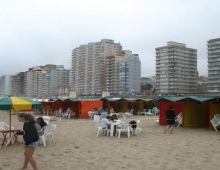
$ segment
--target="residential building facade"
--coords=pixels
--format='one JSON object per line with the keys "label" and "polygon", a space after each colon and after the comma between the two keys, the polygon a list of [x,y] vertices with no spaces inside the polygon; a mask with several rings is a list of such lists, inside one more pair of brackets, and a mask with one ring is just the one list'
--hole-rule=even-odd
{"label": "residential building facade", "polygon": [[70,70],[66,69],[65,70],[63,65],[57,65],[50,64],[43,66],[39,66],[31,68],[26,72],[25,73],[25,95],[30,97],[45,98],[49,98],[54,96],[54,89],[59,86],[65,85],[69,85],[69,74]]}
{"label": "residential building facade", "polygon": [[7,96],[11,95],[11,75],[2,75],[0,78],[0,96]]}
{"label": "residential building facade", "polygon": [[120,61],[118,67],[118,94],[121,95],[134,95],[136,91],[137,92],[140,92],[141,90],[141,62],[139,58],[138,54],[130,54],[128,60],[124,61]]}
{"label": "residential building facade", "polygon": [[220,92],[220,38],[215,38],[217,39],[210,39],[207,43],[208,57],[208,91],[211,92]]}
{"label": "residential building facade", "polygon": [[106,72],[106,56],[118,55],[122,52],[122,47],[120,43],[114,43],[114,41],[109,39],[103,39],[99,42],[89,43],[86,45],[81,45],[73,50],[72,52],[71,69],[71,84],[70,84],[72,93],[73,92],[77,92],[78,95],[88,95],[93,96],[100,95],[101,97],[103,91],[105,90]]}
{"label": "residential building facade", "polygon": [[161,94],[184,94],[193,93],[197,91],[197,80],[198,76],[197,65],[197,50],[195,49],[186,47],[186,45],[181,43],[175,42],[169,41],[171,42],[167,42],[167,46],[161,47],[156,48],[156,93]]}
{"label": "residential building facade", "polygon": [[198,94],[206,94],[208,91],[207,87],[208,77],[206,76],[202,76],[198,77],[197,85],[198,83],[197,90]]}
{"label": "residential building facade", "polygon": [[123,51],[122,52],[120,55],[116,56],[112,55],[113,56],[107,56],[106,59],[106,76],[105,74],[106,79],[105,86],[105,91],[111,92],[109,93],[112,95],[117,95],[118,93],[118,79],[119,75],[118,68],[119,62],[127,61],[132,53],[131,51],[127,50]]}
{"label": "residential building facade", "polygon": [[24,96],[24,81],[25,73],[23,72],[21,72],[14,75],[11,75],[11,95],[14,96]]}

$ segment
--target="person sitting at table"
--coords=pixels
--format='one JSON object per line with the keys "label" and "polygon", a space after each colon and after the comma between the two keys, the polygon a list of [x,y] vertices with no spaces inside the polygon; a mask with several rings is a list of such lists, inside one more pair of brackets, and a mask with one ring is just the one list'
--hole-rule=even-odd
{"label": "person sitting at table", "polygon": [[119,119],[117,117],[114,113],[111,118],[112,121],[114,122]]}
{"label": "person sitting at table", "polygon": [[149,110],[147,106],[144,107],[145,111],[146,112],[150,111]]}
{"label": "person sitting at table", "polygon": [[63,113],[62,107],[60,107],[59,111],[59,115],[56,117],[62,117],[62,113]]}
{"label": "person sitting at table", "polygon": [[70,114],[71,112],[71,108],[69,106],[67,109],[67,113]]}
{"label": "person sitting at table", "polygon": [[37,118],[37,122],[41,127],[42,128],[45,126],[47,126],[47,124],[42,117],[38,117],[40,118]]}
{"label": "person sitting at table", "polygon": [[38,135],[41,136],[43,135],[43,131],[40,130],[42,129],[40,125],[36,122],[34,125],[36,128],[38,132]]}
{"label": "person sitting at table", "polygon": [[104,111],[101,112],[101,118],[103,118],[107,117],[108,114],[107,109],[106,107],[104,110]]}
{"label": "person sitting at table", "polygon": [[153,107],[151,112],[154,113],[158,110],[157,107]]}
{"label": "person sitting at table", "polygon": [[101,106],[98,112],[98,115],[102,115],[100,114],[104,111],[102,107]]}
{"label": "person sitting at table", "polygon": [[97,108],[94,108],[92,111],[94,116],[95,113],[96,114],[98,114]]}
{"label": "person sitting at table", "polygon": [[109,116],[102,118],[101,123],[102,130],[103,129],[110,129],[110,123],[111,125],[110,117]]}

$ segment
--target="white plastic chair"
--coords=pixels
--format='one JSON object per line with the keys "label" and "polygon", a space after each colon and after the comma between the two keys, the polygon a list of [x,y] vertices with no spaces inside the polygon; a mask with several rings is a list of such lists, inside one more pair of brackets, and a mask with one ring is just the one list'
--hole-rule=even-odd
{"label": "white plastic chair", "polygon": [[134,115],[130,112],[129,114],[129,112],[125,112],[124,114],[126,117],[130,117]]}
{"label": "white plastic chair", "polygon": [[145,117],[146,115],[151,116],[155,114],[151,112],[151,109],[150,109],[146,112],[145,113]]}
{"label": "white plastic chair", "polygon": [[93,111],[88,111],[88,115],[90,119],[93,119]]}
{"label": "white plastic chair", "polygon": [[180,127],[178,126],[182,125],[183,120],[182,113],[181,111],[176,118],[175,122],[177,123],[177,127]]}
{"label": "white plastic chair", "polygon": [[159,111],[161,110],[157,109],[154,113],[154,115],[159,115]]}
{"label": "white plastic chair", "polygon": [[[96,122],[97,123],[97,133],[96,136],[98,137],[99,136],[100,131],[103,131],[104,134],[107,134],[107,137],[110,131],[109,131],[109,129],[106,128],[104,130],[99,122]],[[109,131],[109,132],[108,131]]]}
{"label": "white plastic chair", "polygon": [[121,133],[126,133],[129,139],[130,137],[130,128],[128,123],[120,123],[116,128],[116,137],[120,138]]}
{"label": "white plastic chair", "polygon": [[139,123],[140,125],[140,120],[135,121],[137,122],[137,126],[135,130],[135,133],[137,136],[141,133],[142,129],[141,127],[140,129]]}
{"label": "white plastic chair", "polygon": [[210,121],[214,129],[218,132],[218,131],[217,127],[220,126],[220,114],[215,114],[214,116]]}
{"label": "white plastic chair", "polygon": [[50,121],[51,117],[50,119],[50,116],[43,116],[42,119],[43,117],[44,121]]}
{"label": "white plastic chair", "polygon": [[55,110],[54,113],[55,118],[56,117],[60,117],[60,113],[59,110]]}
{"label": "white plastic chair", "polygon": [[43,130],[43,135],[39,136],[40,140],[40,145],[42,142],[45,147],[46,145],[46,139],[48,139],[50,144],[51,144],[51,140],[50,139],[51,135],[49,134],[50,132],[50,127],[49,126],[45,126],[39,131],[37,132],[42,132]]}
{"label": "white plastic chair", "polygon": [[[130,128],[130,132],[135,134],[137,137],[141,132],[142,130],[143,129],[139,127],[140,120],[138,120],[137,119],[136,124],[130,124],[129,122]],[[135,127],[132,125],[137,125]]]}
{"label": "white plastic chair", "polygon": [[69,113],[68,115],[67,111],[62,114],[62,119],[65,118],[69,118]]}
{"label": "white plastic chair", "polygon": [[101,120],[101,116],[97,115],[94,115],[94,122],[100,122]]}
{"label": "white plastic chair", "polygon": [[47,125],[49,125],[49,121],[45,120],[43,121],[46,122]]}
{"label": "white plastic chair", "polygon": [[56,125],[55,124],[51,124],[49,130],[48,134],[51,138],[53,143],[54,143],[54,135],[53,134],[56,128]]}
{"label": "white plastic chair", "polygon": [[[7,128],[10,129],[10,126],[8,125],[4,122],[0,122],[0,130],[6,130]],[[15,129],[13,128],[15,127],[11,126],[11,130]]]}

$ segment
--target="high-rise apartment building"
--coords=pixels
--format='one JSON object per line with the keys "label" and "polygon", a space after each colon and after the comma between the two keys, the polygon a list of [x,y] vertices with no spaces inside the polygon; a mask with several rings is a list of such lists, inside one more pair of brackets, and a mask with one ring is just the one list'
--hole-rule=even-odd
{"label": "high-rise apartment building", "polygon": [[51,69],[46,69],[45,72],[45,94],[47,94],[47,96],[54,96],[54,89],[59,86],[65,86],[69,85],[69,76],[70,70],[66,69],[65,70],[63,65],[57,65],[55,68]]}
{"label": "high-rise apartment building", "polygon": [[11,75],[4,75],[0,77],[0,96],[7,96],[11,95]]}
{"label": "high-rise apartment building", "polygon": [[195,93],[196,91],[198,74],[197,67],[197,51],[196,49],[188,48],[184,44],[170,41],[171,42],[167,42],[167,46],[161,47],[156,48],[156,93],[161,94],[180,94]]}
{"label": "high-rise apartment building", "polygon": [[112,55],[113,56],[107,56],[106,59],[106,73],[105,77],[106,77],[105,87],[105,91],[110,92],[111,95],[117,95],[118,93],[118,80],[119,74],[118,70],[119,62],[126,61],[128,60],[130,55],[132,55],[132,52],[127,50],[124,51],[123,50],[121,54],[116,56]]}
{"label": "high-rise apartment building", "polygon": [[215,38],[217,39],[211,39],[207,42],[208,58],[208,91],[211,92],[220,92],[220,38]]}
{"label": "high-rise apartment building", "polygon": [[45,71],[43,71],[44,66],[38,66],[31,68],[25,72],[25,96],[33,98],[33,97],[40,98],[45,98],[44,92],[45,82],[44,84],[45,76]]}
{"label": "high-rise apartment building", "polygon": [[106,64],[106,56],[117,55],[121,54],[122,48],[122,47],[120,43],[114,43],[114,41],[109,39],[103,39],[99,42],[92,43],[88,43],[87,45],[81,45],[73,50],[72,52],[71,71],[71,91],[73,92],[77,92],[79,96],[80,95],[101,95],[105,88],[105,84],[106,76],[105,78]]}
{"label": "high-rise apartment building", "polygon": [[63,65],[55,65],[50,64],[43,66],[39,66],[31,68],[25,73],[25,92],[26,96],[32,97],[45,98],[53,97],[54,95],[54,89],[58,87],[58,86],[69,85],[69,72],[71,72],[67,69],[66,68],[65,70]]}
{"label": "high-rise apartment building", "polygon": [[130,54],[128,60],[124,61],[120,61],[118,65],[118,94],[123,95],[134,95],[135,92],[140,92],[141,90],[141,62],[139,58],[138,54]]}
{"label": "high-rise apartment building", "polygon": [[24,96],[24,77],[25,73],[23,72],[19,72],[21,73],[18,73],[14,75],[11,76],[11,95],[14,96]]}

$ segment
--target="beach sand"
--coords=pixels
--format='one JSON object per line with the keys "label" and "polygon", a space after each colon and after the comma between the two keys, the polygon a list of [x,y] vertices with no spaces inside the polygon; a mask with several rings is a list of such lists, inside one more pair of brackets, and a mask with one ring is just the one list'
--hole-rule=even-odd
{"label": "beach sand", "polygon": [[[164,126],[156,124],[154,120],[158,119],[158,116],[134,116],[128,119],[134,120],[141,119],[140,126],[143,129],[139,136],[132,134],[130,138],[122,134],[120,139],[113,137],[107,137],[101,132],[98,138],[96,135],[97,126],[91,119],[64,119],[60,121],[51,121],[50,124],[55,124],[57,127],[54,133],[55,142],[44,147],[43,145],[37,147],[34,154],[39,170],[119,170],[123,169],[136,170],[172,170],[176,169],[193,170],[209,169],[218,170],[220,165],[219,163],[220,155],[220,134],[207,128],[184,128],[180,127],[174,129],[174,134],[163,134]],[[0,170],[17,170],[22,167],[24,157],[23,154],[24,151],[23,146],[24,144],[22,136],[19,136],[20,145],[12,145],[8,147],[3,146],[0,149]],[[12,125],[17,129],[22,129],[23,124],[17,121],[17,116],[12,114]],[[9,123],[9,115],[5,112],[1,111],[0,114],[0,121]],[[2,141],[2,134],[0,134],[0,141]],[[31,165],[28,165],[28,169],[31,170]]]}

